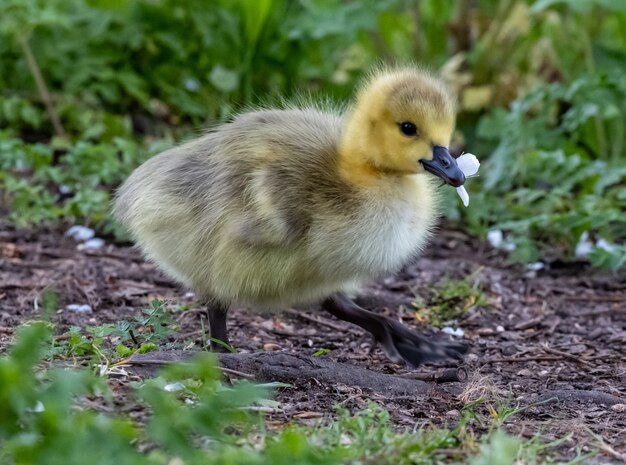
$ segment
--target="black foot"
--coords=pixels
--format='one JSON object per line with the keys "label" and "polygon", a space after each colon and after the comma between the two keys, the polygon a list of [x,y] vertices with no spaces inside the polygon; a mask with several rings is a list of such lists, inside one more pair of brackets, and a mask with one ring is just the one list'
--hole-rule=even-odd
{"label": "black foot", "polygon": [[469,348],[466,344],[441,341],[435,341],[417,334],[398,322],[389,318],[366,310],[360,307],[343,295],[337,295],[327,299],[322,305],[323,308],[338,318],[355,324],[370,332],[376,341],[381,344],[387,357],[395,363],[408,364],[415,367],[427,362],[451,359],[461,360]]}
{"label": "black foot", "polygon": [[[211,340],[209,344],[211,352],[226,353],[230,352],[227,347],[229,344],[227,326],[227,317],[228,307],[214,301],[207,303],[207,310],[209,322]],[[215,340],[225,343],[221,344]]]}
{"label": "black foot", "polygon": [[382,345],[383,350],[388,358],[396,363],[406,363],[414,367],[416,367],[424,363],[450,359],[457,360],[462,360],[463,356],[468,350],[468,346],[462,343],[434,340],[420,335],[398,322],[386,317],[379,317],[383,319],[381,322],[382,331],[376,337]]}

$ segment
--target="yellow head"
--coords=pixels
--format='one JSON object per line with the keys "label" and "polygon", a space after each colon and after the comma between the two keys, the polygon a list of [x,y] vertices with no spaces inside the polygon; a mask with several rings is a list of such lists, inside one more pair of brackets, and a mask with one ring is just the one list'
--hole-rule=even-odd
{"label": "yellow head", "polygon": [[456,109],[454,99],[441,81],[429,74],[412,68],[376,72],[358,92],[354,106],[347,118],[340,149],[343,175],[357,182],[386,175],[412,175],[428,170],[450,184],[461,185],[465,179],[447,149],[454,129]]}

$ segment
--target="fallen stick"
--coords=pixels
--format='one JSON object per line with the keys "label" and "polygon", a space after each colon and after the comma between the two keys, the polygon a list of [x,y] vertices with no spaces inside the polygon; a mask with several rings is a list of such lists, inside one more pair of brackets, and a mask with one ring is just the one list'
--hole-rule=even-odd
{"label": "fallen stick", "polygon": [[626,403],[626,399],[620,398],[604,392],[593,390],[549,390],[537,396],[529,402],[529,404],[540,403],[544,404],[554,402],[572,402],[587,403],[602,404],[610,406],[622,403]]}
{"label": "fallen stick", "polygon": [[292,309],[290,309],[285,312],[288,314],[307,321],[316,324],[328,327],[334,330],[342,332],[351,332],[356,334],[360,334],[358,330],[340,324],[336,324],[329,320],[319,319],[302,312]]}
{"label": "fallen stick", "polygon": [[468,378],[467,368],[461,367],[445,369],[429,373],[409,373],[398,375],[399,377],[407,379],[414,379],[429,382],[441,383],[458,382],[465,382]]}
{"label": "fallen stick", "polygon": [[556,355],[576,362],[586,366],[592,366],[592,364],[585,360],[584,360],[577,356],[572,354],[551,348],[546,346],[542,346],[542,350],[550,354]]}
{"label": "fallen stick", "polygon": [[[626,301],[626,294],[616,294],[618,295],[596,296],[566,296],[564,300],[573,301],[579,301],[602,302],[622,302]],[[580,316],[579,314],[574,316]]]}
{"label": "fallen stick", "polygon": [[[124,365],[130,364],[130,365],[163,367],[179,363],[188,363],[191,357],[184,356],[179,360],[147,359],[143,359],[136,354],[129,359],[125,361]],[[219,369],[224,373],[229,374],[243,378],[253,380],[254,376],[250,374],[227,368],[219,366]],[[147,371],[157,371],[148,369]]]}
{"label": "fallen stick", "polygon": [[[216,354],[220,364],[223,368],[251,376],[258,382],[282,382],[297,385],[308,384],[312,379],[322,384],[333,386],[341,384],[370,390],[382,394],[387,397],[412,395],[417,396],[425,395],[429,386],[425,381],[414,379],[407,379],[397,376],[380,373],[343,363],[334,362],[324,358],[282,353],[259,352],[250,354]],[[157,351],[145,354],[135,354],[129,359],[127,368],[143,376],[153,376],[160,366],[176,362],[187,362],[198,353],[187,351]]]}
{"label": "fallen stick", "polygon": [[536,317],[529,320],[523,321],[514,326],[513,330],[524,330],[537,326],[543,322],[544,318],[544,316],[538,316],[540,317]]}
{"label": "fallen stick", "polygon": [[481,363],[513,363],[535,361],[552,361],[561,360],[564,358],[561,356],[540,355],[542,356],[513,357],[506,357],[486,359],[482,360]]}

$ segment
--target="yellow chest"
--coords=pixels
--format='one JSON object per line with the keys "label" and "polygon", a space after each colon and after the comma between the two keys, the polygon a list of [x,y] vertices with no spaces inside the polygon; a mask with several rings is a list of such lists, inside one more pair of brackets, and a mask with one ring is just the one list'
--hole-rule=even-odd
{"label": "yellow chest", "polygon": [[319,252],[319,259],[327,264],[325,272],[333,274],[338,278],[353,276],[368,278],[396,270],[419,252],[427,240],[436,219],[435,202],[428,181],[421,176],[414,176],[405,181],[403,185],[392,185],[362,193],[364,197],[361,208],[348,214],[345,218],[319,222],[310,233],[311,248]]}

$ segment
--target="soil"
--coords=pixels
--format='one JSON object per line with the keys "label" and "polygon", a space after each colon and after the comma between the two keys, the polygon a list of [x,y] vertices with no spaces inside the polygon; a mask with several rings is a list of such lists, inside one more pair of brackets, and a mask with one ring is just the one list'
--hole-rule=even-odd
{"label": "soil", "polygon": [[[487,426],[480,420],[499,410],[501,414],[518,407],[522,409],[505,420],[504,426],[511,434],[530,437],[539,433],[548,441],[570,435],[557,449],[563,459],[573,458],[578,450],[602,449],[601,454],[585,463],[615,463],[626,458],[626,276],[600,272],[581,262],[569,263],[554,261],[538,272],[508,263],[504,254],[456,231],[441,232],[421,257],[396,275],[372,284],[358,301],[368,308],[403,320],[405,324],[422,332],[448,338],[417,317],[413,305],[417,294],[428,305],[443,279],[462,279],[472,274],[482,288],[489,304],[481,308],[472,307],[463,319],[454,325],[465,332],[461,339],[472,347],[463,364],[470,376],[466,382],[441,383],[417,381],[419,389],[409,395],[372,389],[332,379],[332,370],[321,379],[306,375],[293,377],[291,387],[279,389],[274,396],[281,406],[267,411],[268,426],[278,428],[288,422],[310,423],[332,414],[336,405],[355,411],[374,401],[389,410],[396,427],[442,426],[455,427],[464,409],[471,408],[477,415],[467,426],[479,433]],[[53,289],[59,295],[58,311],[53,317],[56,333],[61,335],[71,326],[93,326],[138,316],[153,298],[166,299],[175,310],[178,331],[158,349],[200,351],[206,338],[202,330],[203,308],[194,302],[194,296],[172,283],[131,247],[108,244],[99,251],[77,250],[77,244],[60,230],[18,230],[0,222],[0,353],[5,352],[18,325],[41,318],[41,296],[45,289]],[[365,332],[314,309],[290,311],[265,315],[234,308],[229,314],[231,343],[240,353],[277,352],[276,357],[291,355],[303,358],[326,348],[320,360],[347,364],[381,374],[428,379],[428,374],[455,364],[422,367],[415,371],[390,363]],[[128,381],[150,375],[129,368],[127,376],[110,377],[115,397],[114,409],[143,415],[133,404]],[[67,304],[90,304],[93,313],[75,313],[65,308]]]}

